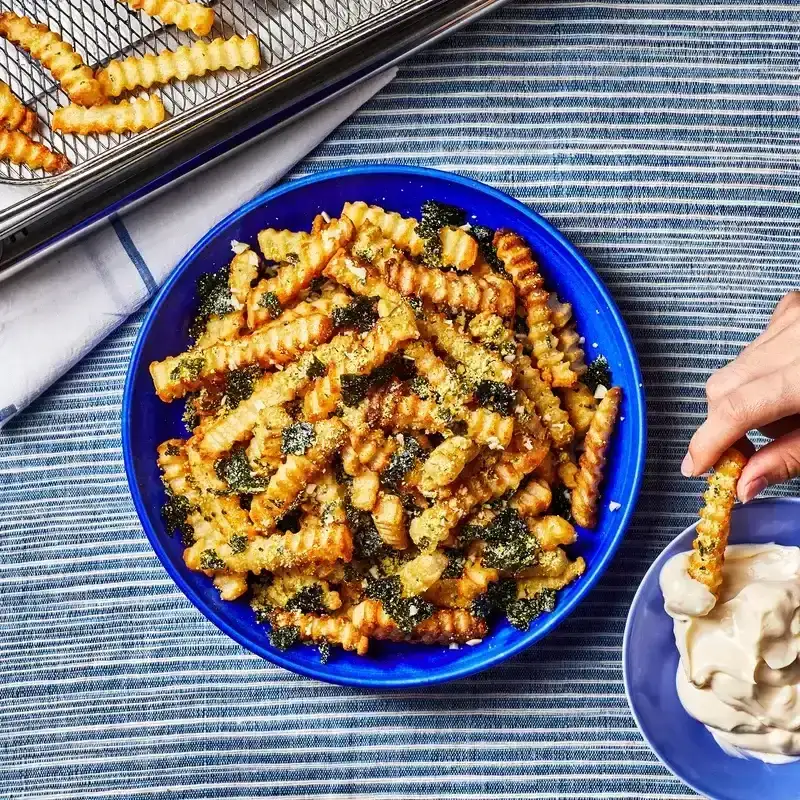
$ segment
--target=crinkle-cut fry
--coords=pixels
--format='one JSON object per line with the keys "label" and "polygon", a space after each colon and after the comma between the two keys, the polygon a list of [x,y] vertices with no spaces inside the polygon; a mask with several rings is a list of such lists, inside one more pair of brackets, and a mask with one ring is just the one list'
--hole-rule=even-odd
{"label": "crinkle-cut fry", "polygon": [[[438,404],[433,400],[424,400],[417,395],[405,389],[401,383],[393,382],[374,393],[368,400],[367,419],[370,423],[398,432],[409,430],[417,430],[430,434],[447,432],[452,421],[440,413]],[[514,419],[483,408],[466,411],[463,418],[467,426],[466,437],[481,445],[488,445],[497,449],[505,448],[511,440],[514,429]]]}
{"label": "crinkle-cut fry", "polygon": [[391,456],[397,448],[397,441],[393,438],[388,438],[382,430],[371,428],[367,423],[368,401],[364,401],[356,408],[346,410],[341,419],[348,429],[349,441],[342,450],[342,457],[343,465],[348,474],[355,476],[363,469],[368,469],[379,474],[386,466]]}
{"label": "crinkle-cut fry", "polygon": [[248,589],[248,577],[247,573],[238,573],[226,571],[217,571],[214,575],[213,582],[214,586],[219,591],[221,599],[227,601],[233,601],[244,595]]}
{"label": "crinkle-cut fry", "polygon": [[586,528],[592,528],[596,525],[599,499],[599,488],[603,478],[607,450],[617,419],[622,398],[622,390],[618,387],[614,387],[606,393],[599,405],[584,439],[584,449],[580,457],[575,489],[572,492],[571,510],[576,523]]}
{"label": "crinkle-cut fry", "polygon": [[[403,217],[396,212],[387,212],[382,208],[359,201],[355,203],[345,203],[341,214],[348,216],[360,231],[365,230],[368,236],[376,236],[369,230],[376,227],[382,236],[395,246],[415,257],[422,255],[429,240],[418,235],[416,219]],[[443,227],[438,235],[441,246],[441,261],[444,266],[466,271],[472,267],[478,255],[477,241],[464,230],[457,228]],[[355,250],[359,253],[366,253],[374,256],[374,250],[371,244],[365,246],[362,238],[361,245],[357,244]]]}
{"label": "crinkle-cut fry", "polygon": [[573,322],[555,333],[558,341],[557,346],[562,353],[571,370],[580,378],[586,371],[588,367],[585,362],[585,353],[581,343],[581,338]]}
{"label": "crinkle-cut fry", "polygon": [[570,423],[574,429],[577,437],[582,438],[588,430],[597,408],[598,402],[594,395],[584,383],[578,381],[574,388],[561,391],[564,408],[568,415]]}
{"label": "crinkle-cut fry", "polygon": [[[365,297],[378,297],[390,306],[408,306],[406,299],[371,270],[357,264],[348,252],[343,249],[334,255],[323,271],[325,276],[351,290],[354,294]],[[358,236],[352,248],[357,249]]]}
{"label": "crinkle-cut fry", "polygon": [[282,327],[302,317],[307,317],[320,314],[330,318],[335,308],[348,305],[352,298],[348,293],[338,290],[324,292],[320,297],[310,300],[301,301],[285,310],[276,318],[268,323],[258,326],[257,330]]}
{"label": "crinkle-cut fry", "polygon": [[376,205],[369,205],[362,201],[345,203],[341,213],[351,219],[358,230],[367,227],[366,222],[379,229],[380,233],[387,238],[396,246],[415,256],[419,256],[424,250],[425,242],[417,233],[417,220],[413,218],[405,218],[396,212],[389,212]]}
{"label": "crinkle-cut fry", "polygon": [[527,517],[527,524],[531,533],[539,544],[543,551],[548,552],[558,547],[574,543],[577,539],[577,535],[573,526],[565,519],[556,515],[549,515],[534,519]]}
{"label": "crinkle-cut fry", "polygon": [[37,122],[36,114],[25,106],[20,99],[15,96],[9,86],[0,80],[0,124],[10,130],[17,129],[27,134],[32,132]]}
{"label": "crinkle-cut fry", "polygon": [[539,270],[539,266],[525,240],[516,233],[500,229],[495,233],[494,242],[499,258],[510,275],[524,305],[529,332],[528,337],[544,381],[550,386],[573,386],[576,379],[575,373],[570,370],[562,352],[558,350],[554,324],[549,303],[549,294],[544,287],[544,279]]}
{"label": "crinkle-cut fry", "polygon": [[730,530],[731,511],[735,502],[738,481],[747,461],[746,457],[734,447],[726,451],[715,465],[713,473],[708,480],[708,487],[703,496],[704,503],[699,513],[700,520],[697,526],[693,547],[688,564],[688,574],[695,580],[706,585],[714,595],[718,595],[723,578],[722,572],[726,547]]}
{"label": "crinkle-cut fry", "polygon": [[311,614],[303,614],[297,611],[281,611],[274,614],[272,620],[273,627],[278,628],[292,626],[298,629],[300,639],[304,641],[320,642],[325,641],[341,647],[346,651],[355,652],[359,655],[365,655],[368,651],[369,638],[361,633],[355,625],[346,617],[318,616]]}
{"label": "crinkle-cut fry", "polygon": [[405,511],[399,496],[382,491],[371,513],[376,530],[385,544],[397,550],[405,550],[409,545]]}
{"label": "crinkle-cut fry", "polygon": [[494,464],[485,457],[477,459],[471,465],[470,474],[459,479],[451,497],[433,504],[410,523],[409,530],[412,540],[425,551],[430,551],[447,538],[451,530],[477,506],[510,491],[516,490],[523,478],[538,466],[549,450],[548,442],[523,434],[518,434],[512,443],[512,449],[503,451]]}
{"label": "crinkle-cut fry", "polygon": [[315,440],[312,446],[302,455],[289,454],[272,477],[265,491],[255,496],[250,509],[250,516],[255,526],[261,530],[270,531],[275,527],[277,520],[290,509],[302,490],[321,473],[330,459],[346,438],[346,429],[338,419],[320,421],[315,426]]}
{"label": "crinkle-cut fry", "polygon": [[53,115],[52,128],[60,132],[83,135],[109,133],[140,132],[154,127],[163,121],[165,117],[164,105],[158,96],[152,94],[148,99],[136,98],[122,101],[116,104],[108,104],[85,107],[73,104],[57,109]]}
{"label": "crinkle-cut fry", "polygon": [[375,507],[378,500],[378,495],[380,487],[380,478],[378,473],[368,469],[361,467],[354,477],[351,485],[350,496],[351,503],[354,507],[363,511],[372,511]]}
{"label": "crinkle-cut fry", "polygon": [[299,318],[280,328],[269,328],[257,330],[251,334],[231,341],[220,342],[203,350],[193,349],[179,356],[169,357],[163,361],[150,363],[150,372],[158,397],[168,402],[198,388],[210,380],[214,380],[233,370],[252,365],[267,367],[286,364],[296,359],[303,353],[328,340],[332,332],[332,324],[330,318],[320,315]]}
{"label": "crinkle-cut fry", "polygon": [[461,577],[440,579],[425,592],[425,599],[438,606],[450,608],[469,608],[475,599],[486,592],[490,584],[498,581],[501,573],[497,569],[485,567],[482,562],[483,545],[476,541],[469,548]]}
{"label": "crinkle-cut fry", "polygon": [[283,306],[295,298],[317,278],[337,251],[350,241],[354,234],[354,227],[347,217],[332,221],[323,231],[316,235],[266,229],[258,234],[259,245],[265,258],[270,261],[286,262],[279,267],[275,276],[259,282],[248,297],[248,326],[254,328],[272,320],[272,310],[266,300],[271,300]]}
{"label": "crinkle-cut fry", "polygon": [[468,328],[469,334],[484,346],[496,348],[504,355],[508,349],[510,354],[514,354],[516,341],[514,330],[510,324],[510,320],[503,318],[496,314],[485,312],[478,313],[469,321]]}
{"label": "crinkle-cut fry", "polygon": [[556,448],[562,449],[567,446],[573,441],[575,433],[566,411],[562,408],[558,397],[541,377],[537,368],[533,366],[527,357],[519,357],[517,361],[519,387],[533,403]]}
{"label": "crinkle-cut fry", "polygon": [[[254,537],[243,552],[230,555],[225,559],[229,569],[236,571],[250,571],[256,574],[294,569],[315,569],[324,565],[332,565],[339,561],[348,562],[352,560],[353,542],[349,527],[344,522],[322,525],[318,519],[306,520],[298,532]],[[194,544],[190,551],[196,549]]]}
{"label": "crinkle-cut fry", "polygon": [[229,450],[238,442],[251,438],[253,429],[264,409],[285,404],[295,399],[303,387],[309,385],[308,369],[312,362],[312,355],[308,354],[282,371],[267,375],[258,381],[251,396],[226,415],[215,420],[205,432],[199,447],[207,455],[216,457]]}
{"label": "crinkle-cut fry", "polygon": [[50,173],[58,173],[67,169],[70,165],[66,157],[51,151],[41,144],[32,140],[25,134],[18,130],[0,130],[0,159],[6,159],[16,164],[24,165],[34,170],[41,169]]}
{"label": "crinkle-cut fry", "polygon": [[328,365],[327,374],[316,381],[304,399],[304,413],[306,418],[311,421],[322,419],[331,414],[340,400],[342,391],[341,381],[343,374],[367,375],[379,366],[405,342],[417,338],[419,334],[413,313],[407,304],[392,307],[388,315],[379,319],[375,326],[360,339],[354,349],[343,352],[334,357]]}
{"label": "crinkle-cut fry", "polygon": [[509,501],[509,505],[524,517],[536,517],[542,514],[549,508],[552,501],[552,491],[550,485],[545,481],[534,477],[522,488],[517,491]]}
{"label": "crinkle-cut fry", "polygon": [[282,462],[282,433],[284,428],[294,422],[283,406],[275,406],[263,409],[258,416],[257,422],[253,428],[253,435],[247,447],[246,456],[252,467],[257,473],[262,474],[270,473],[278,468]]}
{"label": "crinkle-cut fry", "polygon": [[431,553],[418,555],[403,565],[398,573],[404,597],[414,597],[422,594],[438,581],[448,564],[449,560],[446,554],[438,551]]}
{"label": "crinkle-cut fry", "polygon": [[557,468],[557,464],[556,457],[553,451],[551,450],[536,469],[533,474],[536,478],[544,479],[550,486],[554,484],[558,481]]}
{"label": "crinkle-cut fry", "polygon": [[404,349],[404,355],[414,361],[417,374],[425,378],[435,392],[441,406],[460,420],[465,412],[465,406],[472,398],[472,394],[466,382],[458,377],[433,350],[429,343],[423,340],[419,340],[407,344]]}
{"label": "crinkle-cut fry", "polygon": [[228,280],[232,301],[235,307],[244,307],[251,288],[252,282],[257,278],[260,262],[257,253],[249,247],[235,254],[229,266],[229,275]]}
{"label": "crinkle-cut fry", "polygon": [[215,17],[215,13],[213,9],[199,3],[182,0],[119,0],[134,10],[141,10],[149,16],[154,17],[166,25],[175,25],[179,30],[190,31],[200,37],[207,36],[213,27]]}
{"label": "crinkle-cut fry", "polygon": [[20,17],[12,12],[0,13],[0,35],[27,52],[49,70],[62,87],[71,100],[85,106],[95,105],[104,101],[105,95],[100,84],[95,78],[92,71],[70,45],[63,41],[60,36],[42,24],[35,23],[27,17]]}
{"label": "crinkle-cut fry", "polygon": [[238,310],[221,316],[215,315],[210,316],[203,332],[195,344],[196,350],[203,350],[215,344],[236,339],[245,325],[245,318],[243,310]]}
{"label": "crinkle-cut fry", "polygon": [[415,264],[401,257],[388,266],[385,273],[387,283],[405,296],[418,297],[456,312],[463,311],[472,312],[487,311],[504,316],[511,316],[514,312],[514,298],[513,287],[508,282],[508,289],[503,289],[471,274],[459,274]]}
{"label": "crinkle-cut fry", "polygon": [[464,366],[466,379],[475,384],[483,380],[498,382],[509,384],[513,380],[514,368],[497,355],[486,348],[473,342],[469,336],[459,332],[452,323],[440,314],[429,313],[419,323],[420,330],[439,349]]}
{"label": "crinkle-cut fry", "polygon": [[480,449],[479,445],[468,437],[460,436],[453,436],[441,442],[431,453],[422,466],[419,487],[423,494],[435,494],[437,490],[450,484],[457,479],[465,467],[478,453]]}
{"label": "crinkle-cut fry", "polygon": [[517,594],[518,598],[534,599],[542,590],[559,590],[570,584],[585,572],[586,564],[581,556],[570,562],[567,558],[567,563],[560,574],[554,575],[542,575],[521,578],[517,582]]}
{"label": "crinkle-cut fry", "polygon": [[571,322],[573,317],[572,305],[570,303],[561,301],[557,293],[553,291],[549,293],[548,300],[548,305],[555,330],[559,332]]}
{"label": "crinkle-cut fry", "polygon": [[565,487],[570,490],[574,489],[577,483],[578,466],[572,454],[567,451],[561,451],[558,455],[558,463],[557,470],[559,481]]}
{"label": "crinkle-cut fry", "polygon": [[367,599],[352,608],[349,613],[355,628],[371,638],[381,640],[422,642],[428,644],[464,643],[476,639],[482,639],[487,633],[486,622],[463,609],[439,609],[430,617],[421,623],[409,634],[405,634],[385,611],[380,601]]}
{"label": "crinkle-cut fry", "polygon": [[216,70],[250,69],[260,64],[260,48],[257,38],[252,34],[243,39],[238,34],[228,39],[217,38],[210,42],[198,41],[189,46],[182,45],[175,50],[165,50],[156,55],[132,56],[125,59],[112,61],[103,69],[98,72],[97,77],[108,97],[116,97],[127,91],[141,87],[146,89],[156,84],[165,84],[175,79],[184,80],[190,77],[201,77]]}

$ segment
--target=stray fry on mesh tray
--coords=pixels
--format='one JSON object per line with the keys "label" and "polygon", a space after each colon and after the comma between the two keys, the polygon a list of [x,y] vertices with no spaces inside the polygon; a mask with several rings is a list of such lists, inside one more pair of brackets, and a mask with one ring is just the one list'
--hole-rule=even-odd
{"label": "stray fry on mesh tray", "polygon": [[105,98],[101,85],[95,78],[92,71],[70,45],[63,41],[59,35],[50,30],[44,25],[35,23],[26,17],[20,17],[12,12],[0,13],[0,35],[28,52],[52,73],[72,101],[85,106],[90,106],[102,102]]}
{"label": "stray fry on mesh tray", "polygon": [[8,85],[0,81],[0,123],[6,128],[10,130],[18,129],[24,133],[31,133],[36,125],[37,118],[35,113],[24,105],[13,93]]}
{"label": "stray fry on mesh tray", "polygon": [[184,80],[191,76],[200,77],[209,72],[222,69],[231,70],[238,68],[249,69],[260,65],[260,48],[257,38],[252,34],[243,39],[237,35],[227,39],[218,38],[210,42],[198,41],[189,46],[178,47],[175,51],[165,50],[157,55],[133,56],[120,61],[113,61],[97,73],[97,77],[109,97],[117,97],[125,91],[139,87],[149,88],[155,84],[165,84],[174,79]]}
{"label": "stray fry on mesh tray", "polygon": [[17,164],[24,165],[34,170],[41,169],[50,173],[57,173],[65,170],[70,166],[66,156],[54,153],[43,145],[30,139],[27,135],[18,130],[0,130],[0,159],[7,159]]}
{"label": "stray fry on mesh tray", "polygon": [[201,4],[182,0],[119,0],[134,10],[140,10],[168,25],[173,24],[180,30],[190,31],[199,36],[206,36],[211,31],[215,18],[215,13],[212,9]]}
{"label": "stray fry on mesh tray", "polygon": [[[512,283],[492,243],[494,231],[463,225],[463,211],[429,200],[419,221],[363,203],[346,203],[338,220],[318,214],[309,232],[266,229],[257,237],[266,265],[249,246],[235,242],[231,265],[198,281],[199,309],[191,328],[195,344],[185,352],[149,365],[157,395],[167,403],[187,394],[185,420],[191,436],[162,443],[157,454],[168,496],[163,515],[169,528],[181,531],[186,565],[211,577],[225,600],[247,593],[258,620],[272,624],[271,642],[282,649],[300,642],[366,653],[370,639],[447,644],[474,643],[488,634],[488,621],[502,613],[521,630],[556,605],[556,592],[583,574],[585,563],[567,552],[577,538],[564,498],[572,487],[575,519],[594,524],[605,455],[619,405],[620,389],[611,389],[595,411],[592,398],[579,431],[570,426],[563,388],[544,380],[541,372],[564,373],[570,363],[554,352],[555,338],[536,354],[537,336],[515,335],[514,308],[535,290],[542,300],[534,317],[539,331],[559,331],[573,324],[571,307],[550,295],[524,241],[510,232],[502,233]],[[584,445],[579,467],[572,453]]]}
{"label": "stray fry on mesh tray", "polygon": [[734,447],[725,452],[714,467],[713,473],[708,480],[708,487],[703,496],[704,504],[699,513],[700,519],[688,564],[688,573],[695,580],[705,585],[716,596],[722,583],[722,571],[730,527],[731,512],[736,498],[737,483],[747,461],[746,457]]}
{"label": "stray fry on mesh tray", "polygon": [[134,99],[122,101],[117,104],[100,105],[89,108],[75,105],[71,105],[57,109],[53,116],[52,129],[62,132],[85,135],[89,134],[135,132],[151,128],[163,121],[165,117],[165,110],[162,102],[158,96],[153,95],[146,99]]}

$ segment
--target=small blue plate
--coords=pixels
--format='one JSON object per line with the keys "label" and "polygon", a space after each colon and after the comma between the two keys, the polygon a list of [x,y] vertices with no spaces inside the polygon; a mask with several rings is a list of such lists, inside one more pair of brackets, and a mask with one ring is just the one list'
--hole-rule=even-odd
{"label": "small blue plate", "polygon": [[[376,688],[397,688],[433,684],[466,676],[496,664],[527,647],[553,629],[576,607],[605,569],[624,534],[639,490],[645,455],[645,408],[640,370],[627,330],[608,292],[589,265],[566,239],[530,209],[488,186],[451,174],[413,167],[373,166],[327,172],[279,187],[251,201],[214,227],[184,258],[152,304],[141,327],[127,376],[122,409],[122,436],[125,467],[134,503],[152,547],[180,589],[199,610],[223,631],[256,654],[300,674],[335,683]],[[155,396],[148,370],[149,362],[182,352],[189,344],[188,327],[195,303],[195,286],[198,275],[218,269],[232,259],[231,239],[255,245],[258,230],[270,226],[306,231],[316,213],[338,214],[345,201],[361,200],[417,217],[422,202],[431,198],[466,209],[472,220],[495,228],[508,226],[526,238],[536,252],[551,286],[575,308],[580,333],[586,337],[588,356],[600,351],[609,359],[615,383],[623,387],[622,419],[611,447],[599,524],[594,532],[581,532],[572,554],[586,557],[587,574],[560,594],[556,610],[537,619],[524,634],[503,622],[479,646],[456,649],[375,642],[366,658],[335,650],[328,664],[323,665],[315,648],[297,647],[282,653],[269,646],[267,627],[257,624],[247,602],[223,602],[207,577],[184,567],[180,540],[167,535],[160,514],[164,492],[156,462],[156,445],[171,437],[187,437],[181,418],[183,403],[164,404]],[[621,504],[617,511],[608,511],[609,501]]]}
{"label": "small blue plate", "polygon": [[[796,800],[800,795],[800,762],[781,765],[766,764],[754,759],[742,759],[726,755],[703,725],[689,716],[680,703],[676,688],[676,674],[679,658],[674,639],[672,619],[665,612],[659,582],[660,569],[673,555],[691,549],[696,523],[679,535],[659,556],[647,572],[635,596],[628,616],[623,643],[623,673],[627,699],[641,733],[661,761],[678,777],[709,800]],[[770,498],[736,506],[732,515],[730,543],[800,545],[800,498]]]}

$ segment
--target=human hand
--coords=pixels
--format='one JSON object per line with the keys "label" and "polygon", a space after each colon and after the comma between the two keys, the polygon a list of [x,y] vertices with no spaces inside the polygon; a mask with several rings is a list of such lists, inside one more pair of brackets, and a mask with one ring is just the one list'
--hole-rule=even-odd
{"label": "human hand", "polygon": [[747,502],[769,486],[800,475],[800,292],[791,292],[782,298],[776,307],[766,330],[742,351],[738,357],[710,377],[706,385],[708,408],[707,419],[694,434],[681,467],[682,473],[687,477],[700,475],[709,470],[726,449],[735,444],[747,454],[753,453],[753,446],[744,438],[749,430],[758,429],[773,441],[753,454],[738,481],[738,497],[743,502]]}

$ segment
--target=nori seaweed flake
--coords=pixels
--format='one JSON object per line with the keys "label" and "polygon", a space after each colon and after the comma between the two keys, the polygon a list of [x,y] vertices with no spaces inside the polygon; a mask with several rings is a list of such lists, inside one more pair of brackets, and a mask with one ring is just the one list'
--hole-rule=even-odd
{"label": "nori seaweed flake", "polygon": [[609,363],[605,356],[600,355],[593,361],[589,365],[582,379],[585,385],[594,393],[599,385],[603,385],[607,388],[611,388],[612,384],[612,376]]}
{"label": "nori seaweed flake", "polygon": [[322,614],[326,612],[326,608],[323,602],[323,596],[322,587],[318,584],[314,584],[304,587],[297,591],[286,603],[286,610],[293,611],[298,611],[305,614]]}
{"label": "nori seaweed flake", "polygon": [[225,382],[225,407],[230,410],[234,409],[251,396],[254,390],[255,384],[264,374],[264,370],[257,365],[252,365],[228,372]]}
{"label": "nori seaweed flake", "polygon": [[281,452],[285,454],[300,455],[304,455],[314,443],[316,439],[316,433],[313,425],[307,422],[298,422],[284,428],[282,432]]}
{"label": "nori seaweed flake", "polygon": [[229,266],[227,265],[216,272],[203,274],[198,278],[196,292],[198,299],[198,304],[195,316],[189,328],[189,334],[195,341],[202,336],[209,318],[213,315],[222,316],[234,310],[229,284]]}
{"label": "nori seaweed flake", "polygon": [[283,310],[282,306],[275,292],[270,291],[265,293],[260,297],[258,305],[264,308],[268,311],[271,318],[275,319],[280,316]]}
{"label": "nori seaweed flake", "polygon": [[479,249],[485,260],[493,270],[498,273],[505,274],[506,271],[502,262],[497,255],[497,250],[493,243],[495,231],[487,226],[481,225],[472,225],[469,234],[477,241]]}
{"label": "nori seaweed flake", "polygon": [[262,492],[266,489],[268,481],[263,477],[254,474],[243,447],[233,449],[227,457],[219,459],[213,465],[218,478],[226,482],[233,492],[248,494],[254,494]]}
{"label": "nori seaweed flake", "polygon": [[357,406],[365,398],[370,387],[370,376],[351,374],[345,374],[341,376],[340,381],[342,392],[342,401],[346,406],[351,407]]}
{"label": "nori seaweed flake", "polygon": [[183,496],[175,495],[168,489],[166,502],[162,505],[161,514],[167,528],[167,532],[171,535],[176,531],[180,532],[184,546],[190,546],[194,540],[194,535],[192,527],[188,522],[188,517],[196,508]]}
{"label": "nori seaweed flake", "polygon": [[458,227],[464,225],[466,221],[466,212],[459,207],[432,200],[427,200],[421,205],[421,219],[417,226],[417,234],[423,238],[438,238],[439,231],[444,227]]}
{"label": "nori seaweed flake", "polygon": [[513,414],[516,401],[516,390],[500,382],[483,380],[478,383],[475,393],[477,402],[482,406],[506,416],[510,416]]}
{"label": "nori seaweed flake", "polygon": [[333,328],[354,328],[360,332],[368,332],[378,320],[379,316],[377,309],[378,297],[357,297],[350,304],[334,308],[332,315]]}
{"label": "nori seaweed flake", "polygon": [[315,356],[312,355],[310,363],[307,369],[306,374],[309,379],[315,379],[324,376],[327,371],[326,365]]}
{"label": "nori seaweed flake", "polygon": [[417,440],[410,436],[406,436],[403,447],[396,450],[392,455],[387,465],[380,474],[380,480],[382,485],[391,491],[400,493],[404,477],[426,453]]}
{"label": "nori seaweed flake", "polygon": [[414,628],[434,613],[435,607],[429,602],[420,597],[405,598],[402,594],[402,585],[398,576],[394,575],[386,578],[374,578],[368,575],[366,591],[367,596],[380,601],[384,609],[403,632],[411,633]]}

